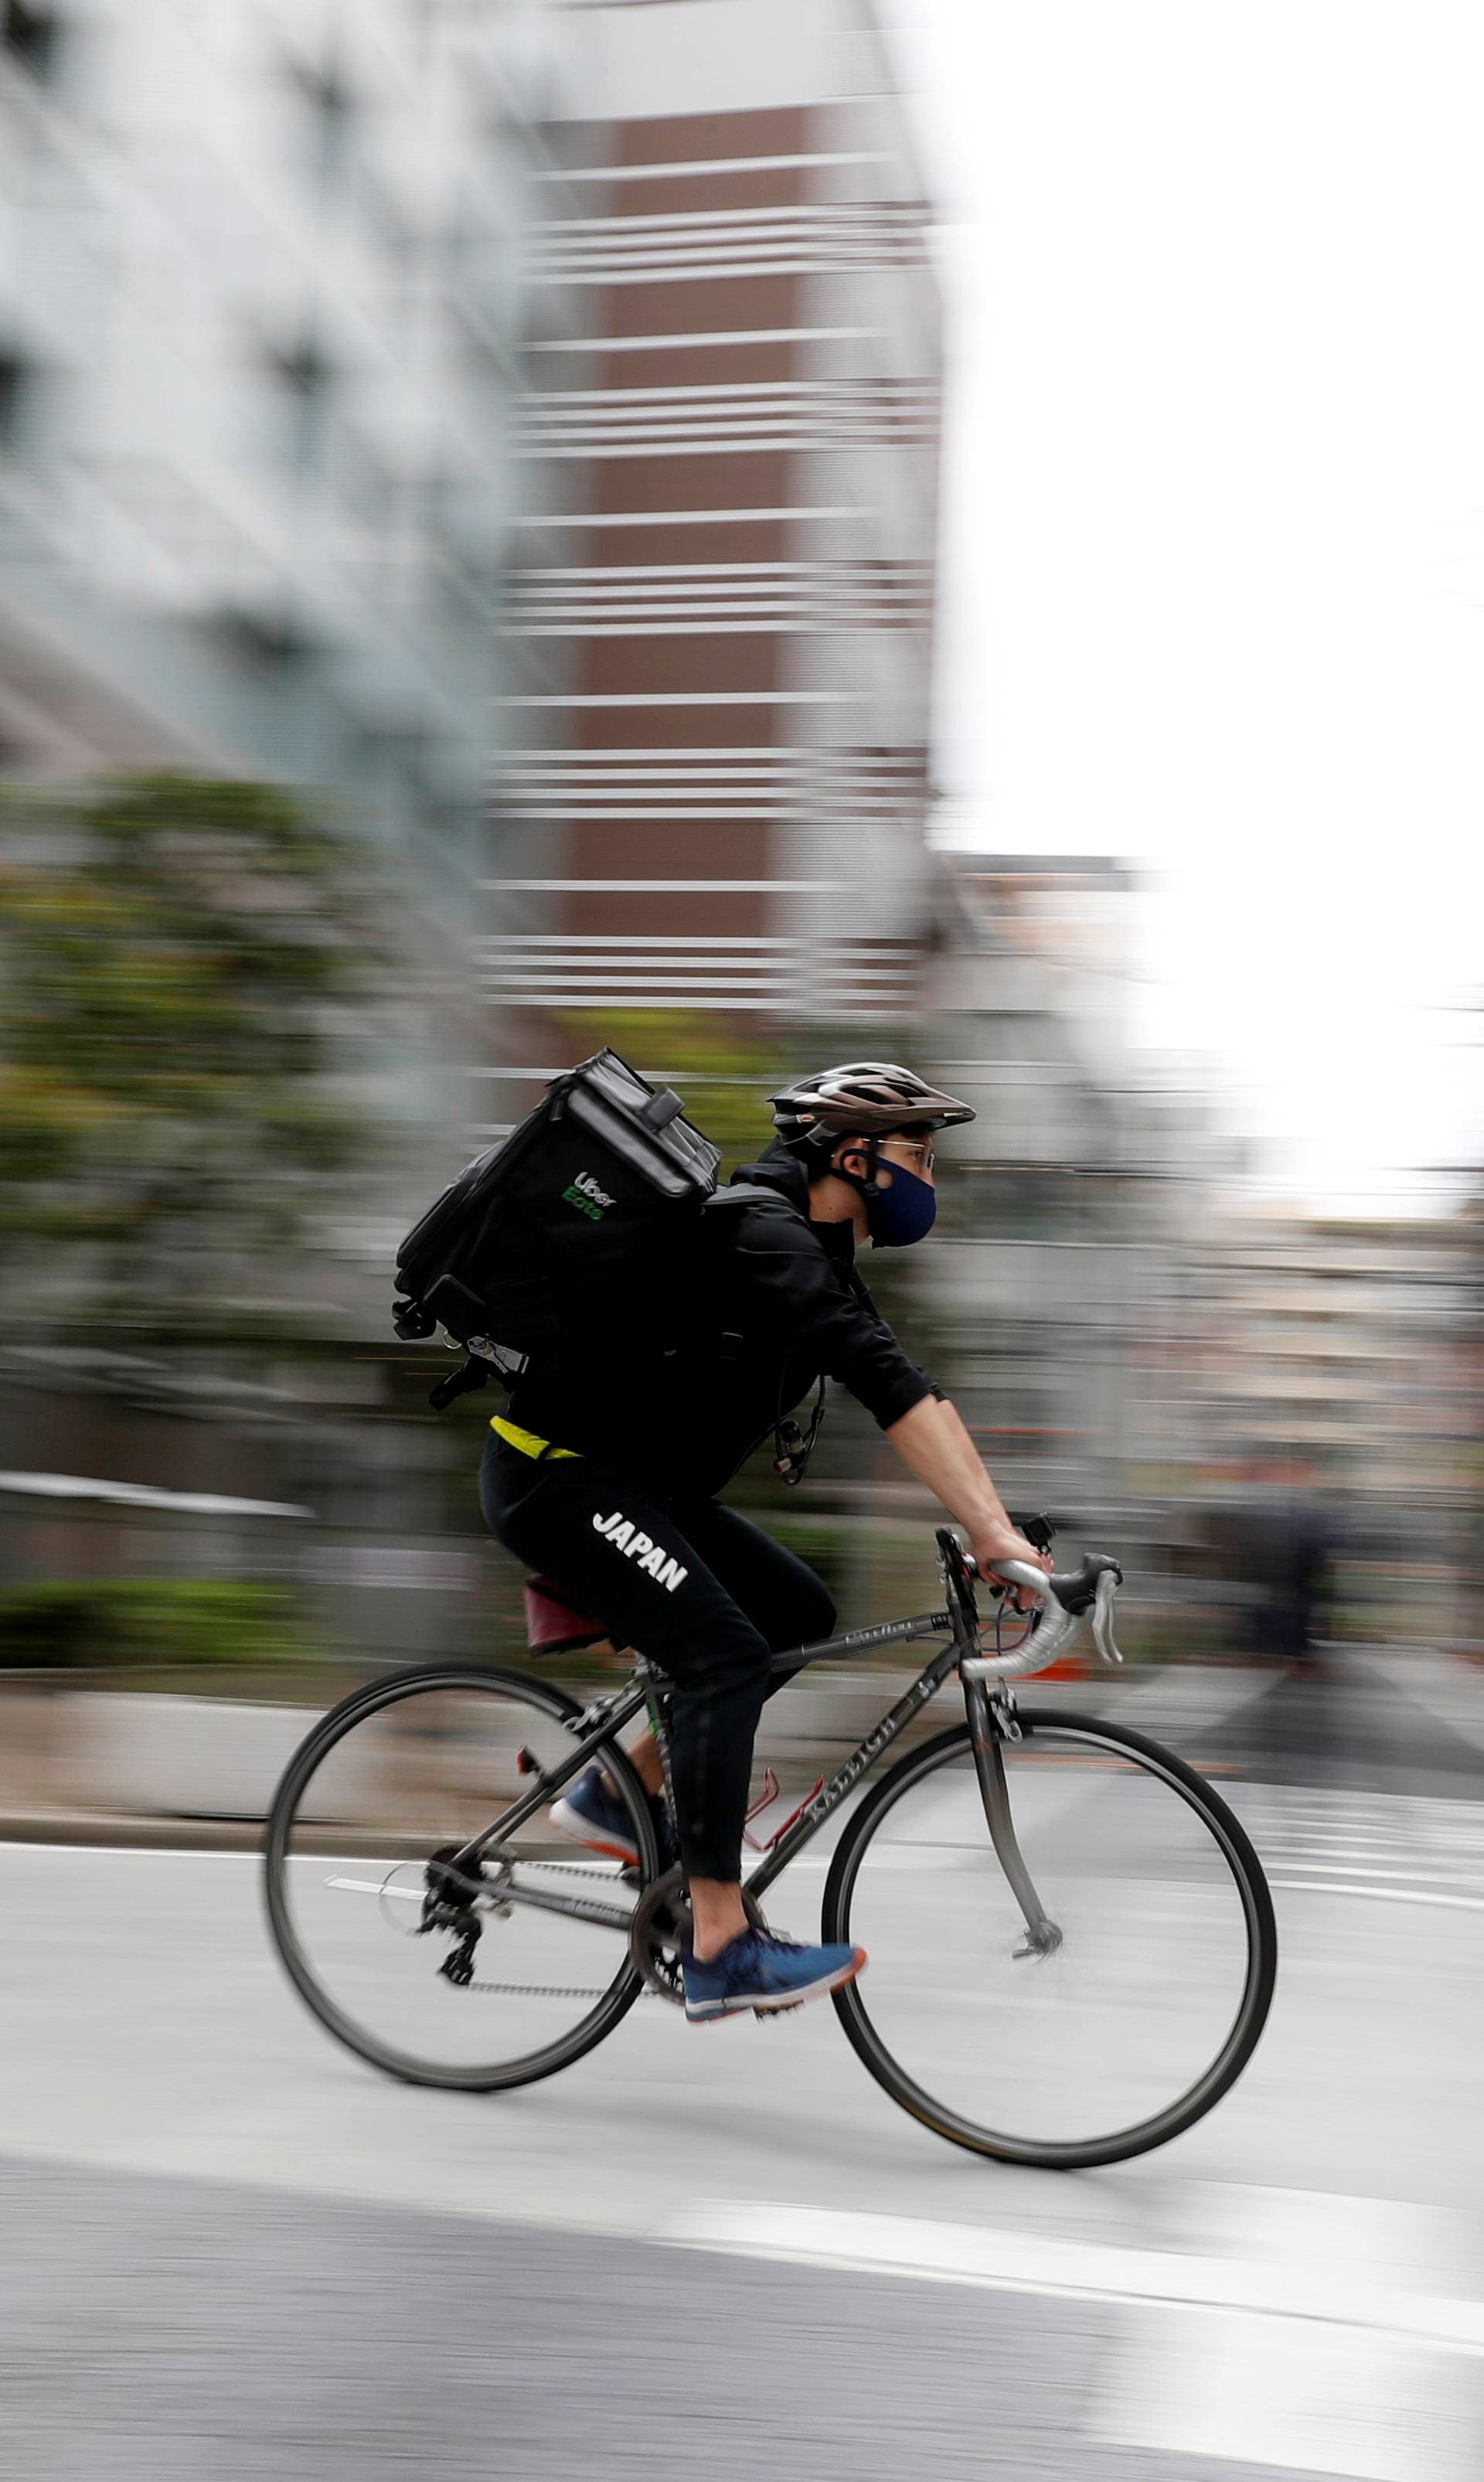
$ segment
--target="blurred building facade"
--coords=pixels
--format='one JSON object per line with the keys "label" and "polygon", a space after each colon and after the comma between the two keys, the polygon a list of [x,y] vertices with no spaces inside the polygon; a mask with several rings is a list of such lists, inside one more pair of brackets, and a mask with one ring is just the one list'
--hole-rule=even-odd
{"label": "blurred building facade", "polygon": [[[91,1574],[99,1555],[148,1571],[165,1558],[141,1503],[45,1492],[47,1474],[241,1504],[302,1504],[352,1541],[380,1522],[415,1541],[444,1520],[437,1456],[412,1437],[358,1339],[385,1333],[389,1245],[450,1163],[483,1028],[468,956],[488,824],[482,800],[490,693],[498,676],[500,580],[518,491],[511,446],[524,310],[520,249],[549,54],[547,8],[532,0],[478,11],[432,0],[229,0],[194,13],[162,0],[0,11],[0,776],[17,782],[156,772],[267,779],[328,795],[345,829],[380,850],[403,893],[381,1009],[353,1027],[333,1094],[428,1137],[421,1162],[368,1146],[365,1167],[328,1185],[321,1240],[252,1289],[308,1305],[330,1340],[312,1360],[235,1335],[227,1304],[217,1342],[191,1352],[123,1333],[63,1345],[13,1338],[0,1370],[11,1488],[1,1566],[14,1574]],[[215,1571],[237,1556],[209,1509],[173,1509],[171,1557]],[[382,1609],[398,1643],[416,1642],[417,1597]],[[104,1504],[119,1520],[100,1535],[88,1512]]]}
{"label": "blurred building facade", "polygon": [[[911,1008],[929,905],[924,828],[940,375],[939,304],[925,251],[926,205],[884,45],[861,0],[675,0],[665,7],[598,6],[573,14],[559,108],[546,124],[545,209],[532,235],[534,330],[518,420],[529,492],[512,594],[511,689],[500,706],[493,803],[500,864],[490,915],[489,991],[502,1016],[503,1062],[529,1081],[571,1051],[556,1017],[574,1008],[707,1012],[755,1036],[763,1020],[880,1017]],[[517,1073],[499,1091],[501,1118],[515,1118],[526,1085]]]}
{"label": "blurred building facade", "polygon": [[[865,0],[604,0],[586,8],[229,0],[187,23],[163,0],[93,0],[66,13],[8,10],[0,56],[0,771],[17,778],[171,767],[325,785],[410,871],[405,934],[422,968],[399,1036],[356,1063],[361,1088],[419,1094],[427,1153],[327,1210],[317,1269],[331,1338],[317,1362],[223,1349],[208,1379],[161,1354],[80,1352],[73,1371],[13,1345],[0,1371],[16,1469],[170,1492],[170,1561],[135,1510],[129,1538],[141,1566],[237,1564],[304,1507],[363,1577],[379,1527],[397,1529],[413,1582],[439,1534],[472,1529],[471,1427],[422,1422],[426,1371],[384,1332],[390,1248],[475,1132],[508,1128],[554,1069],[645,1017],[639,1066],[687,1080],[663,1028],[714,1028],[712,1074],[764,1131],[764,1048],[910,1053],[978,1105],[974,1126],[947,1139],[940,1237],[912,1268],[879,1267],[888,1309],[953,1386],[1006,1493],[1163,1560],[1180,1509],[1244,1456],[1306,1452],[1331,1490],[1415,1523],[1438,1576],[1467,1577],[1478,1545],[1478,1227],[1339,1228],[1232,1216],[1236,1166],[1197,1096],[1152,1082],[1127,1038],[1129,874],[1106,857],[935,858],[927,841],[940,341],[924,197],[889,60]],[[839,1409],[830,1456],[794,1508],[859,1533],[861,1512],[906,1492],[869,1427]],[[32,1485],[11,1494],[10,1567],[95,1569],[103,1537],[64,1556]],[[367,1621],[416,1644],[428,1604],[368,1590]]]}
{"label": "blurred building facade", "polygon": [[1020,1506],[1046,1506],[1073,1522],[1118,1525],[1121,1540],[1163,1556],[1169,1534],[1161,1507],[1173,1475],[1201,1452],[1201,1421],[1189,1380],[1198,1343],[1202,1238],[1225,1165],[1208,1119],[1190,1096],[1171,1096],[1136,1058],[1128,1031],[1129,921],[1138,891],[1126,867],[1113,858],[979,856],[955,865],[944,920],[952,924],[927,982],[943,1080],[976,1105],[977,1122],[942,1141],[953,1169],[941,1188],[941,1233],[922,1282],[965,1412],[995,1474]]}
{"label": "blurred building facade", "polygon": [[1473,1642],[1479,1634],[1477,1571],[1484,1398],[1479,1351],[1479,1233],[1475,1216],[1349,1220],[1226,1201],[1208,1226],[1200,1275],[1199,1343],[1195,1362],[1208,1450],[1220,1476],[1271,1469],[1292,1490],[1344,1510],[1355,1571],[1351,1623],[1391,1636]]}
{"label": "blurred building facade", "polygon": [[536,1],[479,12],[396,0],[226,0],[194,13],[163,0],[93,0],[64,10],[9,8],[0,57],[0,762],[13,776],[171,768],[301,781],[346,795],[357,819],[415,861],[430,900],[462,906],[478,859],[485,706],[492,676],[497,579],[514,491],[507,451],[520,314],[516,249],[544,54]]}

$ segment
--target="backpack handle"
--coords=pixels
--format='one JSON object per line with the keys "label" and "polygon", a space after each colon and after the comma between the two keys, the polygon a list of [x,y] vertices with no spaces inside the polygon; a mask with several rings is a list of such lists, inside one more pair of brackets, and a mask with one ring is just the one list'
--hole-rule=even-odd
{"label": "backpack handle", "polygon": [[660,1132],[684,1111],[683,1098],[672,1089],[665,1087],[653,1093],[642,1106],[638,1117],[655,1133]]}

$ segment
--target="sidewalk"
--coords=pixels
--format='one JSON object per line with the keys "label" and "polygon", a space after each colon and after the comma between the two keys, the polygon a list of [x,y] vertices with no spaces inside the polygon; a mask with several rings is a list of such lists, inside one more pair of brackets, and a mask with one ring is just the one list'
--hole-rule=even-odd
{"label": "sidewalk", "polygon": [[[1331,1649],[1312,1669],[1281,1670],[1259,1664],[1171,1665],[1024,1685],[1022,1704],[1100,1713],[1158,1738],[1217,1779],[1343,1785],[1484,1800],[1484,1674],[1462,1661],[1421,1651]],[[225,1700],[9,1686],[0,1698],[0,1841],[254,1850],[276,1782],[318,1710],[311,1706],[246,1704]],[[907,1669],[827,1673],[822,1670],[782,1693],[763,1717],[755,1774],[771,1764],[783,1786],[775,1820],[851,1753],[914,1675]],[[945,1690],[902,1735],[902,1750],[958,1721],[963,1708]]]}

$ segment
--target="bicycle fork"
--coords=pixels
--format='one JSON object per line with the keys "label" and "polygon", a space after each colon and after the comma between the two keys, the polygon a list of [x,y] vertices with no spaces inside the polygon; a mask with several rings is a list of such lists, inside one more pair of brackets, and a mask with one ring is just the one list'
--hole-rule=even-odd
{"label": "bicycle fork", "polygon": [[984,1809],[995,1854],[1024,1919],[1027,1933],[1023,1944],[1014,1951],[1016,1958],[1047,1958],[1062,1944],[1062,1930],[1046,1913],[1019,1845],[1012,1813],[1002,1750],[1005,1737],[1020,1738],[1011,1708],[992,1704],[983,1680],[966,1679],[964,1684],[974,1760]]}

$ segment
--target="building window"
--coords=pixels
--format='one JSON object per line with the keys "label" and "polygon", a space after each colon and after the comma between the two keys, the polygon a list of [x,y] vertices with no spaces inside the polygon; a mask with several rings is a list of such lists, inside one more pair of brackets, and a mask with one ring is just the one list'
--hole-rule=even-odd
{"label": "building window", "polygon": [[29,375],[26,364],[13,352],[0,347],[0,454],[14,452],[21,444]]}
{"label": "building window", "polygon": [[307,166],[311,180],[327,191],[343,180],[352,141],[355,107],[353,97],[333,67],[319,69],[298,68],[294,81],[307,107],[308,124]]}
{"label": "building window", "polygon": [[236,667],[246,673],[281,682],[306,667],[314,649],[292,620],[282,616],[238,608],[224,607],[203,617],[201,626],[209,642],[228,655]]}
{"label": "building window", "polygon": [[317,463],[325,442],[333,373],[313,343],[307,341],[271,356],[271,369],[282,387],[288,416],[286,451],[290,462],[303,469]]}
{"label": "building window", "polygon": [[46,82],[54,69],[57,48],[58,21],[50,12],[25,5],[25,0],[0,0],[0,44],[7,56],[24,67],[40,82]]}

